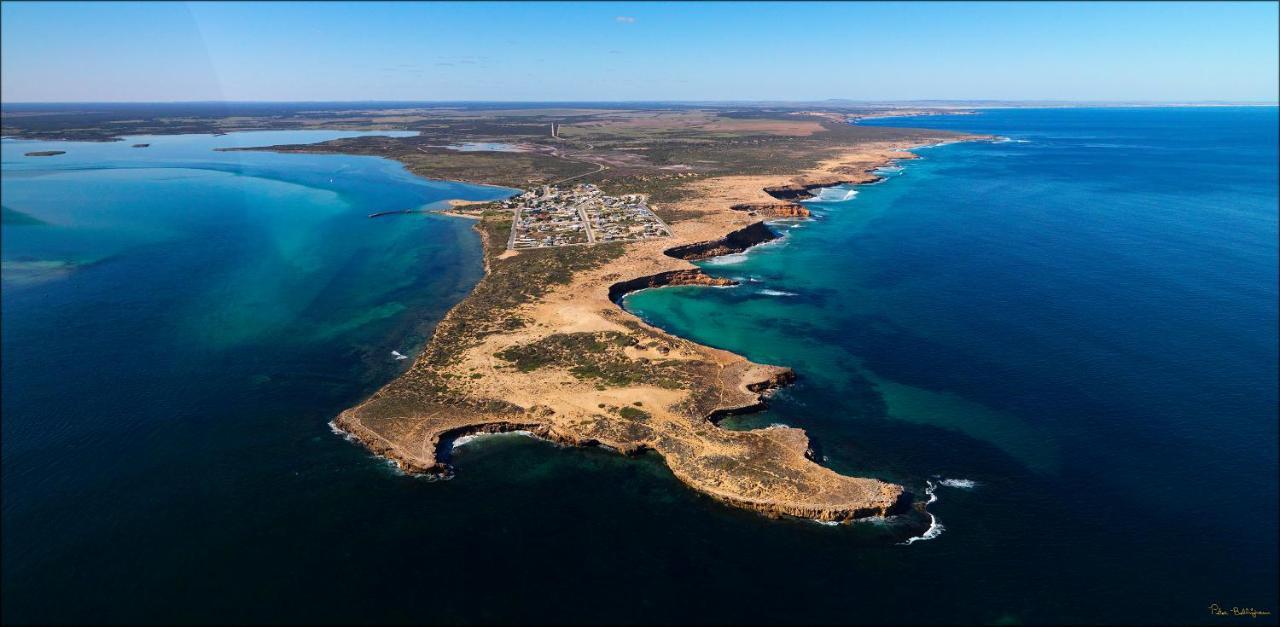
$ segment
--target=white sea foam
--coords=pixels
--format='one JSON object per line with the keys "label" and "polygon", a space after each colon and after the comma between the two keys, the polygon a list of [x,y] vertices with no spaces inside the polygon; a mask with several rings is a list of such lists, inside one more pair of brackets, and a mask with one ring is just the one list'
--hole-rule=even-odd
{"label": "white sea foam", "polygon": [[930,525],[923,534],[906,539],[901,545],[910,545],[917,541],[932,540],[940,535],[946,529],[938,520],[936,516],[927,510],[928,506],[938,500],[937,496],[935,492],[936,486],[933,481],[927,481],[927,487],[925,491],[929,498],[925,505],[925,510],[930,518]]}
{"label": "white sea foam", "polygon": [[452,448],[456,449],[483,438],[489,438],[506,435],[516,435],[534,438],[535,434],[527,430],[510,430],[512,431],[492,432],[483,432],[470,434],[461,436],[455,439],[452,444]]}
{"label": "white sea foam", "polygon": [[732,254],[726,255],[711,258],[701,262],[708,265],[722,266],[725,265],[732,265],[744,262],[747,258],[746,253],[736,253]]}
{"label": "white sea foam", "polygon": [[893,522],[890,517],[882,516],[870,516],[853,519],[851,522],[862,525],[870,525],[880,527],[887,527],[894,523]]}
{"label": "white sea foam", "polygon": [[465,445],[477,439],[478,435],[466,435],[458,437],[454,440],[452,444],[452,448],[457,448]]}
{"label": "white sea foam", "polygon": [[356,440],[354,436],[338,427],[334,421],[329,421],[328,425],[333,433],[341,437],[349,442],[353,442]]}
{"label": "white sea foam", "polygon": [[[393,473],[400,476],[407,476],[431,481],[444,480],[448,480],[452,478],[452,473],[406,473],[398,461],[394,459],[380,455],[372,454],[373,457],[381,459],[384,465]],[[348,442],[357,443],[361,442],[354,435],[345,431],[339,427],[332,420],[328,424],[331,431],[335,434],[340,436]]]}
{"label": "white sea foam", "polygon": [[808,199],[802,202],[842,202],[850,200],[857,196],[858,190],[854,188],[841,185],[828,187],[818,189],[815,197]]}
{"label": "white sea foam", "polygon": [[[945,140],[943,141],[939,141],[935,143],[927,144],[915,147],[911,149],[913,151],[921,149],[927,149],[941,147],[953,144],[959,143],[960,140]],[[923,156],[918,158],[923,159]]]}
{"label": "white sea foam", "polygon": [[925,504],[925,510],[930,518],[930,524],[928,528],[923,534],[909,538],[900,544],[909,545],[917,541],[931,540],[939,536],[945,529],[934,514],[928,511],[928,506],[934,503],[938,500],[935,488],[942,486],[959,489],[972,490],[978,485],[975,481],[968,479],[941,478],[936,485],[932,480],[928,481],[925,493],[930,497]]}
{"label": "white sea foam", "polygon": [[767,289],[763,289],[758,292],[761,294],[771,296],[795,296],[798,294],[779,290]]}
{"label": "white sea foam", "polygon": [[756,249],[775,248],[783,247],[789,245],[790,241],[790,236],[783,232],[780,236],[768,241],[757,244],[753,246],[744,253],[749,252]]}

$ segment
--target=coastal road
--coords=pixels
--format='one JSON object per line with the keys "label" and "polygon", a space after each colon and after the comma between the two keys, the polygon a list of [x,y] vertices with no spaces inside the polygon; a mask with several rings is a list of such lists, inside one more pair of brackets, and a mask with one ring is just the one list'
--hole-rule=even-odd
{"label": "coastal road", "polygon": [[[560,153],[558,149],[553,149],[552,155],[560,158],[581,163],[586,163],[597,166],[596,170],[565,178],[549,183],[549,185],[557,185],[572,180],[600,172],[608,168],[602,163],[581,159],[568,157]],[[587,144],[587,150],[591,150],[595,147],[591,144]]]}
{"label": "coastal road", "polygon": [[507,247],[508,250],[514,250],[514,242],[516,235],[522,207],[516,207],[514,211],[510,235]]}
{"label": "coastal road", "polygon": [[592,171],[554,181],[549,185],[556,185],[596,173],[603,171],[608,168],[604,164],[588,161],[573,159],[569,159],[566,157],[560,157],[566,159],[590,164],[598,166],[597,169]]}
{"label": "coastal road", "polygon": [[651,217],[666,231],[666,235],[670,237],[674,235],[669,225],[657,215],[655,211],[646,203],[644,207]]}

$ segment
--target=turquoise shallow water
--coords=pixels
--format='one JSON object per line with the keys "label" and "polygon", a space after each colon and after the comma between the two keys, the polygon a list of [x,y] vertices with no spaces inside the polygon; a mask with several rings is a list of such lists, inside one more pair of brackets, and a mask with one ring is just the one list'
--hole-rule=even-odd
{"label": "turquoise shallow water", "polygon": [[[1184,591],[1159,602],[1171,618],[1197,620],[1201,596],[1234,592],[1233,602],[1273,607],[1276,576],[1277,177],[1275,108],[1244,109],[992,110],[979,115],[879,120],[880,125],[916,125],[1002,135],[1009,141],[950,145],[919,150],[922,159],[886,169],[884,183],[854,189],[832,188],[811,204],[815,220],[774,224],[785,237],[748,253],[704,262],[706,271],[742,281],[732,289],[685,288],[640,292],[626,299],[626,308],[665,329],[766,362],[794,367],[802,382],[779,395],[769,413],[737,419],[740,427],[782,422],[807,428],[821,445],[830,465],[842,471],[873,474],[917,486],[935,476],[976,480],[971,508],[950,504],[957,490],[940,487],[937,511],[948,531],[933,541],[960,550],[997,517],[1036,518],[1036,532],[1009,542],[1072,547],[1077,554],[1054,565],[1061,572],[1081,568],[1140,605],[1157,602],[1144,585],[1103,566],[1113,559],[1138,563],[1169,591]],[[1068,503],[1075,512],[1035,517],[1035,500]],[[1027,500],[1020,512],[986,507],[1013,494]],[[1063,594],[1078,594],[1071,578],[1062,577]]]}
{"label": "turquoise shallow water", "polygon": [[789,237],[743,256],[706,264],[708,271],[745,280],[733,289],[672,288],[635,293],[626,307],[677,333],[797,370],[801,378],[764,413],[732,419],[736,428],[782,422],[809,429],[830,467],[904,482],[916,491],[941,478],[973,480],[975,487],[941,486],[931,509],[946,529],[932,540],[896,546],[873,524],[838,527],[768,519],[726,507],[683,488],[653,455],[631,460],[598,450],[566,450],[517,436],[478,440],[456,451],[457,478],[435,483],[402,476],[328,430],[327,421],[403,368],[388,352],[412,352],[427,330],[481,275],[477,238],[465,221],[421,215],[367,220],[366,214],[503,191],[420,181],[388,161],[352,157],[208,152],[216,142],[279,143],[258,137],[185,138],[189,148],[131,149],[125,144],[57,144],[61,157],[20,157],[55,145],[4,141],[3,205],[46,224],[5,215],[3,261],[3,610],[5,620],[588,621],[841,622],[998,621],[1203,622],[1210,603],[1276,610],[1276,113],[1266,110],[990,111],[978,116],[891,121],[997,133],[1026,141],[927,148],[887,182],[812,204],[818,220],[776,227]]}

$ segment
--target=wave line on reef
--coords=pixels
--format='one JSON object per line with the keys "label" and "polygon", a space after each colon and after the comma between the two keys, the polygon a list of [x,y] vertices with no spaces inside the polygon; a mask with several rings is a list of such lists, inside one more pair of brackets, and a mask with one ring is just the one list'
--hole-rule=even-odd
{"label": "wave line on reef", "polygon": [[916,541],[927,540],[931,540],[939,536],[945,529],[934,514],[928,511],[928,506],[937,501],[936,490],[936,486],[932,480],[928,480],[925,492],[929,497],[925,505],[925,512],[930,516],[930,525],[923,534],[911,537],[900,543],[900,545],[910,545]]}
{"label": "wave line on reef", "polygon": [[898,544],[903,545],[909,545],[917,541],[931,540],[939,536],[945,529],[934,514],[928,511],[928,506],[937,501],[936,488],[942,486],[967,490],[972,490],[977,486],[977,482],[967,479],[940,478],[936,485],[931,479],[926,481],[927,485],[925,492],[929,497],[923,510],[930,516],[930,524],[926,531],[920,535],[909,538]]}

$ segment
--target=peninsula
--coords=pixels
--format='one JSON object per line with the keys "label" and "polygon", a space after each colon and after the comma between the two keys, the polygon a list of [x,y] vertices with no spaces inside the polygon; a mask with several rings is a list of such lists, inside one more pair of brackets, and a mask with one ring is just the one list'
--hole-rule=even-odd
{"label": "peninsula", "polygon": [[438,326],[431,341],[408,372],[335,420],[334,425],[409,472],[450,473],[446,455],[454,438],[479,432],[522,430],[559,443],[578,446],[599,445],[629,454],[651,449],[659,453],[680,480],[699,491],[729,503],[770,514],[837,521],[893,513],[906,504],[903,487],[878,480],[843,476],[813,462],[806,433],[790,426],[735,432],[716,426],[717,417],[761,407],[768,392],[797,376],[787,368],[752,363],[737,355],[697,344],[652,328],[617,305],[628,291],[668,285],[724,285],[732,283],[704,275],[690,260],[737,252],[775,237],[763,220],[807,214],[802,205],[777,201],[765,188],[809,188],[874,180],[869,171],[894,159],[912,158],[903,145],[876,143],[854,147],[793,177],[747,175],[707,178],[686,183],[690,196],[671,208],[685,218],[672,225],[672,237],[628,243],[520,249],[506,247],[513,214],[490,209],[477,226],[485,236],[488,276]]}
{"label": "peninsula", "polygon": [[[738,252],[776,237],[769,220],[807,218],[803,201],[825,186],[875,182],[874,169],[913,156],[913,146],[976,138],[956,133],[850,125],[851,120],[885,111],[768,107],[655,107],[646,109],[562,108],[454,108],[277,112],[268,119],[240,116],[191,122],[225,131],[267,127],[399,128],[420,131],[416,137],[352,137],[323,143],[264,148],[282,152],[329,152],[375,155],[395,159],[420,176],[519,187],[523,193],[506,201],[483,204],[453,203],[443,212],[471,217],[482,236],[486,274],[473,291],[439,322],[430,340],[406,372],[333,420],[333,425],[407,472],[451,476],[449,453],[456,438],[472,434],[519,430],[568,446],[603,446],[625,454],[655,451],[683,484],[723,502],[771,515],[837,522],[904,511],[912,500],[904,487],[876,479],[845,476],[816,463],[805,431],[784,426],[742,431],[717,426],[724,415],[762,409],[771,391],[803,375],[785,367],[753,363],[738,355],[701,345],[650,326],[619,306],[630,291],[673,285],[728,286],[732,281],[705,275],[692,261]],[[446,147],[465,143],[481,149],[456,152]],[[140,131],[165,120],[142,120]],[[60,129],[44,127],[30,134],[58,133]]]}
{"label": "peninsula", "polygon": [[[903,140],[838,141],[848,125],[829,116],[749,120],[775,146],[784,138],[830,134],[836,137],[788,174],[776,167],[801,156],[773,148],[780,162],[731,167],[729,172],[708,176],[691,167],[658,166],[627,176],[595,176],[593,185],[566,190],[542,186],[510,201],[473,209],[484,237],[487,277],[439,324],[430,343],[405,374],[336,418],[333,425],[410,472],[450,475],[449,454],[453,440],[474,433],[519,430],[569,446],[603,446],[626,454],[656,451],[682,483],[724,502],[768,514],[837,522],[901,511],[911,501],[904,487],[875,479],[844,476],[815,463],[805,431],[787,426],[738,432],[716,426],[719,417],[762,407],[770,391],[793,380],[797,374],[787,368],[753,363],[735,354],[703,346],[649,326],[620,307],[621,297],[633,290],[670,285],[726,285],[732,282],[703,274],[691,261],[740,251],[774,238],[768,219],[804,219],[809,213],[799,202],[821,187],[877,181],[872,169],[914,156],[905,149],[918,144],[959,138],[942,134]],[[649,235],[624,244],[590,243],[576,201],[548,206],[546,199],[604,192],[622,196],[640,217],[649,213],[636,187],[672,200],[649,205],[671,223],[648,223]],[[706,115],[681,129],[694,137],[740,121]],[[541,209],[562,226],[536,236],[527,216]],[[760,158],[757,139],[739,148],[741,156]],[[595,154],[596,159],[622,161],[618,154]],[[569,135],[574,127],[560,125],[558,135]],[[666,189],[654,189],[651,178],[658,178]]]}

